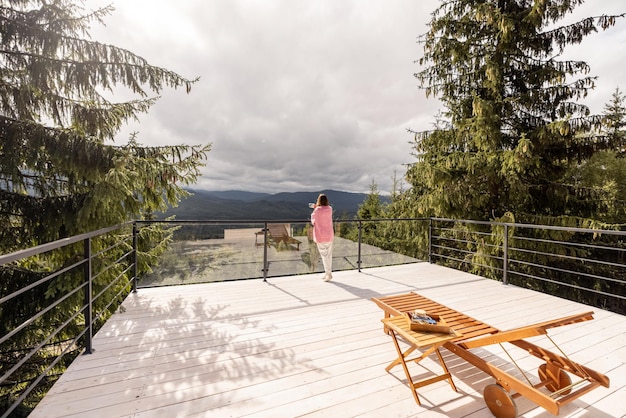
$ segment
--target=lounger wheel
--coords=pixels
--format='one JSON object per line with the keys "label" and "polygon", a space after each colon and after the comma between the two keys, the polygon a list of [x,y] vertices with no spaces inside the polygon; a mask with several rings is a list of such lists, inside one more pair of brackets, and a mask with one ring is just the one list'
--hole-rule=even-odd
{"label": "lounger wheel", "polygon": [[511,395],[501,386],[497,384],[490,384],[485,387],[483,394],[486,404],[494,416],[498,418],[513,418],[517,417],[517,407]]}
{"label": "lounger wheel", "polygon": [[[555,372],[551,373],[548,370],[547,364],[542,364],[538,370],[538,374],[540,379],[542,383],[546,383],[546,387],[549,391],[554,392],[566,387],[571,386],[572,380],[570,376],[560,368],[554,368]],[[560,393],[566,395],[570,393],[572,389],[568,389]]]}

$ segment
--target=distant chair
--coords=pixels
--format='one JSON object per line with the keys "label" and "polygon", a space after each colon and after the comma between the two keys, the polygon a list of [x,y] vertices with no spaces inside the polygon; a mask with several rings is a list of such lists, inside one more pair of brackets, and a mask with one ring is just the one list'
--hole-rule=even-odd
{"label": "distant chair", "polygon": [[[255,232],[255,245],[256,247],[263,246],[265,243],[265,228],[257,232]],[[261,242],[259,242],[259,237],[261,237]]]}
{"label": "distant chair", "polygon": [[[282,242],[289,247],[295,245],[297,250],[299,251],[300,241],[296,239],[289,235],[288,224],[269,224],[267,230],[267,235],[269,243],[277,248]],[[262,230],[254,234],[258,237],[260,235],[266,232]],[[259,244],[257,241],[257,245],[263,245],[263,243]]]}

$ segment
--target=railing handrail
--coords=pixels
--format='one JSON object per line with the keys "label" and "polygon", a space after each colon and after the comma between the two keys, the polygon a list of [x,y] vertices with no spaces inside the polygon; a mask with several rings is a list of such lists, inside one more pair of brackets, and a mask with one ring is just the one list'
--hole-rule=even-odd
{"label": "railing handrail", "polygon": [[[626,230],[605,229],[561,226],[553,225],[543,225],[511,222],[489,221],[470,220],[447,218],[428,217],[408,218],[370,218],[368,219],[356,217],[352,219],[345,219],[335,218],[332,222],[340,223],[363,222],[407,221],[427,221],[450,222],[457,222],[461,223],[519,228],[540,229],[573,232],[614,235],[621,235],[626,236]],[[212,219],[208,220],[196,219],[194,220],[136,220],[135,223],[140,224],[150,224],[159,223],[179,225],[222,225],[227,224],[234,225],[249,224],[292,223],[297,224],[306,223],[310,223],[310,219],[247,219],[243,220],[239,219],[235,220],[227,219]]]}
{"label": "railing handrail", "polygon": [[98,230],[61,239],[29,248],[2,255],[0,255],[0,266],[25,258],[38,255],[75,243],[104,234],[134,223],[131,221],[125,223],[103,228]]}
{"label": "railing handrail", "polygon": [[596,233],[601,234],[622,235],[626,236],[626,231],[618,230],[602,229],[592,228],[570,227],[551,225],[546,225],[530,224],[510,222],[486,221],[468,220],[445,218],[429,218],[434,221],[457,222],[472,224],[477,224],[497,226],[504,226],[522,228],[556,230],[568,232]]}

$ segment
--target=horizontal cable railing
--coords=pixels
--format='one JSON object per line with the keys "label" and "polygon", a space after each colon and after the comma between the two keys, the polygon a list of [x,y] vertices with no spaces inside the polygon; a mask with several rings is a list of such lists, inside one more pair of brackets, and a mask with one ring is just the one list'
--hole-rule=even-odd
{"label": "horizontal cable railing", "polygon": [[0,416],[4,418],[12,415],[25,416],[40,394],[48,388],[76,356],[82,352],[91,353],[93,335],[127,295],[131,287],[134,249],[132,241],[132,222],[75,236],[5,255],[0,255],[0,275],[3,285],[0,289],[0,314],[2,318],[0,329]]}
{"label": "horizontal cable railing", "polygon": [[[145,287],[251,279],[264,279],[322,272],[322,267],[307,219],[280,220],[138,221],[115,226],[0,256],[0,270],[3,285],[0,289],[0,417],[7,417],[18,408],[28,408],[38,394],[43,392],[78,354],[92,352],[92,337],[130,292]],[[426,261],[466,271],[503,282],[525,287],[625,314],[626,286],[626,232],[619,231],[433,218],[335,220],[335,239],[333,249],[333,270],[349,270]],[[157,257],[150,251],[163,246]]]}
{"label": "horizontal cable railing", "polygon": [[431,223],[431,244],[430,253],[431,261],[491,278],[566,298],[626,315],[624,304],[626,298],[626,231],[549,226],[513,223],[502,223],[432,218]]}

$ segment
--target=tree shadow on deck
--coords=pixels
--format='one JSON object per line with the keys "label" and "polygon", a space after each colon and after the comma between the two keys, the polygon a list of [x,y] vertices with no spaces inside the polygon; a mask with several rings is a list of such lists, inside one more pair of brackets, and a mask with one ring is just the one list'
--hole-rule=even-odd
{"label": "tree shadow on deck", "polygon": [[[72,391],[73,404],[68,407],[76,413],[96,412],[104,417],[109,410],[114,417],[122,408],[129,413],[158,412],[167,416],[179,416],[226,407],[235,400],[240,403],[243,399],[253,404],[259,391],[258,384],[252,392],[246,389],[260,382],[269,382],[287,375],[299,373],[307,369],[306,360],[300,355],[297,362],[292,348],[281,348],[274,337],[275,327],[266,325],[245,315],[224,313],[228,306],[209,304],[201,297],[178,296],[166,301],[139,294],[130,296],[124,303],[124,309],[112,317],[94,339],[95,355],[82,357],[79,367],[85,376]],[[88,364],[93,361],[101,370],[98,378],[93,379],[94,369]],[[112,404],[104,399],[114,396],[120,399]]]}

